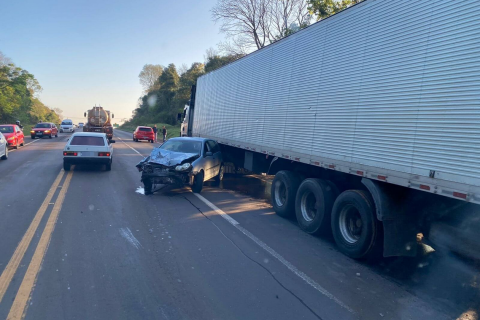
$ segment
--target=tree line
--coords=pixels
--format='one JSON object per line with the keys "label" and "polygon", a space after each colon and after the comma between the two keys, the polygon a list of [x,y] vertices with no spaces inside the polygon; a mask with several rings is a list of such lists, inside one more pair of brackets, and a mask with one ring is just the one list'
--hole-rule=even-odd
{"label": "tree line", "polygon": [[0,123],[14,123],[18,120],[26,124],[32,124],[41,121],[47,122],[60,123],[61,109],[52,109],[46,106],[37,98],[42,89],[38,81],[33,74],[15,65],[10,59],[0,52]]}
{"label": "tree line", "polygon": [[178,68],[172,62],[165,67],[161,65],[145,64],[139,75],[139,80],[145,92],[139,100],[137,108],[133,111],[132,118],[123,125],[134,125],[132,126],[156,123],[163,123],[174,125],[178,123],[177,114],[183,112],[183,108],[189,102],[191,89],[192,85],[196,84],[197,78],[204,74],[238,59],[242,55],[222,55],[211,49],[207,51],[206,63],[194,62],[189,66],[183,65]]}
{"label": "tree line", "polygon": [[220,23],[220,31],[225,34],[228,40],[219,44],[219,52],[212,49],[207,50],[205,63],[193,62],[190,67],[183,65],[178,69],[172,62],[166,66],[149,64],[144,66],[139,75],[139,79],[144,91],[142,96],[139,100],[137,108],[133,111],[132,118],[124,124],[132,126],[156,123],[163,123],[174,125],[178,123],[177,114],[182,112],[184,107],[189,102],[191,86],[195,84],[198,77],[236,60],[251,52],[281,39],[308,26],[314,21],[318,21],[343,10],[363,0],[218,0],[216,5],[211,10],[213,20]]}

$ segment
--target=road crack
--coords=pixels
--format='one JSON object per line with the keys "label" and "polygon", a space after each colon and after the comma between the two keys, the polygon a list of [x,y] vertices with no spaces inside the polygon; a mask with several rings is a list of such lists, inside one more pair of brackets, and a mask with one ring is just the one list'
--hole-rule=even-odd
{"label": "road crack", "polygon": [[[311,308],[298,296],[291,290],[286,287],[270,270],[260,263],[248,255],[229,237],[223,232],[213,220],[209,217],[198,207],[189,199],[185,196],[181,196],[195,208],[208,220],[218,229],[221,234],[235,246],[243,256],[260,267],[270,275],[272,279],[286,291],[292,295],[295,298],[306,308],[318,319],[323,320],[323,318],[319,315]],[[276,295],[277,300],[279,295]]]}

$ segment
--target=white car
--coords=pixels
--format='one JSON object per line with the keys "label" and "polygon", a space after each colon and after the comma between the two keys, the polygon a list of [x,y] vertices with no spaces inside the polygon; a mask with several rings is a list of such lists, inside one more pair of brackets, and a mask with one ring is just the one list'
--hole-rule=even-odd
{"label": "white car", "polygon": [[76,130],[74,130],[74,126],[72,120],[66,119],[64,120],[63,120],[60,126],[60,132],[68,132],[72,133]]}
{"label": "white car", "polygon": [[81,132],[77,132],[70,137],[64,149],[63,154],[64,170],[69,172],[71,165],[77,164],[101,164],[106,166],[106,170],[110,171],[111,169],[113,153],[113,146],[110,144],[116,142],[113,140],[108,140],[105,133]]}
{"label": "white car", "polygon": [[8,158],[8,148],[7,141],[3,134],[0,131],[0,159],[5,160],[9,159]]}

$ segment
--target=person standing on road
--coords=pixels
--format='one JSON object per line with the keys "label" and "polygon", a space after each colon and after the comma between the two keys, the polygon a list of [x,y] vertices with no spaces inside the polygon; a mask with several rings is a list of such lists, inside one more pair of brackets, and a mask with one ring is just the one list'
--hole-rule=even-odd
{"label": "person standing on road", "polygon": [[153,128],[154,136],[154,141],[157,142],[157,135],[158,129],[156,125],[156,123]]}
{"label": "person standing on road", "polygon": [[162,130],[163,136],[163,142],[167,141],[166,140],[167,134],[167,130],[165,126],[164,125]]}

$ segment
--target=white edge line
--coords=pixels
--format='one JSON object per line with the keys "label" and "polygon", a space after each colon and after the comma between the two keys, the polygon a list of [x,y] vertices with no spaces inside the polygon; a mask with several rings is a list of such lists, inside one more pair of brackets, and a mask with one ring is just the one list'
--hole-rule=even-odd
{"label": "white edge line", "polygon": [[195,197],[196,196],[206,204],[218,214],[220,215],[229,222],[233,225],[236,226],[240,224],[238,222],[223,211],[217,207],[212,203],[198,193],[194,193]]}
{"label": "white edge line", "polygon": [[[39,141],[40,140],[35,140],[33,141],[32,141],[28,143],[24,144],[24,146],[22,148],[35,142]],[[18,149],[15,149],[7,151],[10,153],[16,151],[20,150]]]}
{"label": "white edge line", "polygon": [[275,258],[287,268],[296,275],[319,292],[330,299],[337,303],[337,304],[353,314],[355,314],[354,310],[353,310],[316,282],[307,275],[301,271],[266,244],[240,225],[239,223],[223,211],[199,194],[194,193],[194,195],[235,227],[241,232],[249,238]]}
{"label": "white edge line", "polygon": [[120,140],[121,141],[131,149],[138,154],[143,157],[144,157],[142,154],[128,144],[120,137],[117,135],[117,136]]}

